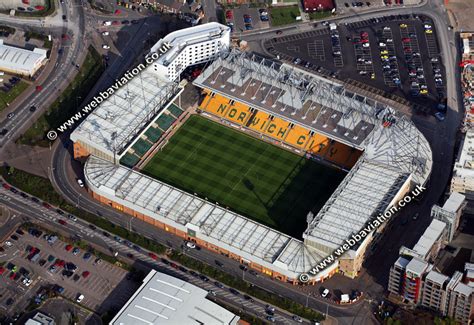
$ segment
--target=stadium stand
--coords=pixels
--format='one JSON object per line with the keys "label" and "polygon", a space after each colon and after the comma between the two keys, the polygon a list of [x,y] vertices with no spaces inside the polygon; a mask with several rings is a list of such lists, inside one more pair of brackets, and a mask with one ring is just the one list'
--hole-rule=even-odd
{"label": "stadium stand", "polygon": [[149,141],[154,142],[158,141],[158,140],[161,136],[164,133],[159,129],[157,128],[152,125],[149,128],[145,133],[146,136]]}
{"label": "stadium stand", "polygon": [[279,118],[275,117],[270,117],[270,119],[265,130],[265,134],[277,139],[282,140],[284,139],[288,132],[290,128],[290,123]]}
{"label": "stadium stand", "polygon": [[339,142],[332,140],[331,140],[329,149],[328,149],[324,158],[340,166],[346,166],[346,164],[352,152],[351,147],[348,146]]}
{"label": "stadium stand", "polygon": [[168,110],[176,119],[180,117],[180,115],[184,112],[181,108],[174,104],[171,104],[168,108]]}
{"label": "stadium stand", "polygon": [[247,106],[236,102],[227,110],[226,119],[239,124],[241,125],[245,125],[245,124],[251,115],[250,108]]}
{"label": "stadium stand", "polygon": [[247,123],[247,127],[248,127],[258,132],[263,132],[265,129],[270,117],[269,115],[261,111],[255,111],[251,118]]}
{"label": "stadium stand", "polygon": [[121,164],[131,168],[137,164],[140,159],[138,156],[129,152],[128,152],[121,158],[120,162]]}
{"label": "stadium stand", "polygon": [[306,145],[311,136],[310,137],[310,132],[309,130],[298,125],[292,125],[291,129],[284,140],[287,143],[295,147],[303,149]]}
{"label": "stadium stand", "polygon": [[130,148],[133,149],[134,153],[141,158],[148,150],[152,147],[153,143],[142,138],[141,138],[136,141],[136,143]]}
{"label": "stadium stand", "polygon": [[306,149],[309,153],[317,155],[322,156],[325,154],[328,149],[330,140],[326,137],[322,135],[315,133],[314,133],[308,143],[308,145]]}
{"label": "stadium stand", "polygon": [[345,164],[345,166],[344,167],[348,169],[352,168],[357,162],[361,156],[363,152],[354,148],[351,148],[351,152],[352,151],[349,158]]}
{"label": "stadium stand", "polygon": [[207,111],[213,114],[221,117],[225,116],[225,114],[229,106],[229,99],[223,97],[216,94],[211,94],[205,99],[203,101],[200,107],[200,109]]}
{"label": "stadium stand", "polygon": [[156,123],[160,129],[164,132],[173,124],[176,119],[177,118],[175,118],[168,114],[162,114],[156,121]]}

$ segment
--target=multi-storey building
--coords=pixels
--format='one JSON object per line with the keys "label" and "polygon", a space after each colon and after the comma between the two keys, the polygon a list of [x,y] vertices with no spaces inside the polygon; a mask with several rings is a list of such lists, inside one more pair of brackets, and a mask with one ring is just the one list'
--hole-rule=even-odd
{"label": "multi-storey building", "polygon": [[172,32],[159,41],[151,48],[151,52],[156,52],[166,44],[170,44],[173,46],[161,56],[157,61],[153,63],[154,70],[160,74],[167,77],[170,81],[175,81],[186,68],[190,66],[206,62],[215,58],[224,49],[230,48],[230,27],[218,23],[212,22],[205,24]]}
{"label": "multi-storey building", "polygon": [[443,314],[444,314],[446,310],[447,300],[447,296],[446,287],[449,280],[449,277],[433,270],[432,270],[424,277],[422,293],[421,305],[427,308],[438,311]]}
{"label": "multi-storey building", "polygon": [[463,273],[456,271],[447,286],[447,293],[448,301],[447,310],[446,314],[451,317],[458,322],[464,324],[468,324],[473,315],[474,311],[473,290],[474,289],[461,282],[463,277]]}
{"label": "multi-storey building", "polygon": [[438,219],[446,224],[446,233],[448,241],[452,241],[455,233],[459,225],[461,215],[466,205],[465,196],[457,192],[453,192],[443,206],[443,207],[436,205],[432,206],[431,215],[434,219]]}

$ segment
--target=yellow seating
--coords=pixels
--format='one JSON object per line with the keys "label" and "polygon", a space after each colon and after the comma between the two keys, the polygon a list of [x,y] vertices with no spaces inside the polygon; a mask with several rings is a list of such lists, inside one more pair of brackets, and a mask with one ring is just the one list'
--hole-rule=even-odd
{"label": "yellow seating", "polygon": [[335,163],[341,166],[345,166],[346,162],[348,161],[350,156],[352,152],[352,148],[344,144],[334,141],[331,145],[325,156],[326,159]]}
{"label": "yellow seating", "polygon": [[234,105],[230,106],[227,112],[225,117],[229,120],[237,123],[241,125],[245,125],[245,124],[251,115],[250,108],[247,106],[236,102]]}
{"label": "yellow seating", "polygon": [[[207,96],[205,100],[201,103],[200,109],[207,111],[215,115],[222,116],[224,116],[229,106],[230,106],[229,101],[227,98],[215,94],[215,95],[211,97],[211,96]],[[209,100],[207,101],[207,97],[209,97]]]}
{"label": "yellow seating", "polygon": [[312,154],[321,155],[321,156],[325,154],[328,149],[330,140],[326,137],[322,135],[315,133],[308,142],[308,145],[306,146],[306,150]]}
{"label": "yellow seating", "polygon": [[290,129],[290,123],[286,121],[276,117],[274,117],[274,118],[268,121],[267,126],[265,130],[265,134],[277,139],[282,140],[284,139],[287,133]]}
{"label": "yellow seating", "polygon": [[290,130],[285,139],[285,143],[286,142],[291,145],[300,148],[305,148],[306,145],[311,137],[310,135],[310,131],[298,125],[294,125],[292,129]]}
{"label": "yellow seating", "polygon": [[252,118],[248,121],[247,126],[252,129],[258,132],[262,132],[263,133],[266,128],[267,124],[269,121],[269,115],[261,111],[256,111]]}

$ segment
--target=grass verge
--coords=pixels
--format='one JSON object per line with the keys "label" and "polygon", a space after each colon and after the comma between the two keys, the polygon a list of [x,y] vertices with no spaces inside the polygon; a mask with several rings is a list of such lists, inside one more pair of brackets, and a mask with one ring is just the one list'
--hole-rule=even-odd
{"label": "grass verge", "polygon": [[302,305],[284,297],[278,296],[261,288],[254,286],[247,282],[241,279],[226,273],[197,260],[177,252],[173,252],[169,257],[183,265],[198,271],[203,274],[215,279],[227,285],[252,296],[304,318],[318,320],[323,320],[325,316],[309,308],[307,308]]}
{"label": "grass verge", "polygon": [[80,109],[79,105],[82,99],[86,98],[90,90],[95,84],[100,77],[104,70],[104,66],[100,55],[93,47],[89,47],[87,56],[83,64],[75,78],[43,115],[18,139],[17,143],[29,145],[34,145],[46,147],[51,143],[46,137],[47,131],[56,128],[76,113]]}
{"label": "grass verge", "polygon": [[272,7],[270,10],[270,17],[271,25],[274,26],[278,26],[285,25],[298,22],[295,17],[301,16],[298,6],[289,6],[287,7]]}
{"label": "grass verge", "polygon": [[[72,206],[56,193],[54,188],[47,179],[33,175],[23,171],[3,166],[0,170],[4,179],[13,186],[25,192],[29,193],[85,220],[113,234],[117,235],[158,254],[162,255],[166,252],[166,247],[160,244],[138,234],[130,232],[124,228],[116,225],[105,219],[96,216]],[[293,313],[307,319],[324,320],[324,315],[284,297],[277,296],[261,288],[253,286],[239,278],[228,274],[197,260],[177,252],[173,251],[169,256],[169,258],[181,264],[217,280],[229,286]],[[97,256],[102,258],[106,255],[98,253]]]}
{"label": "grass verge", "polygon": [[28,88],[29,84],[22,80],[16,84],[9,92],[5,92],[2,90],[0,90],[0,111],[1,111],[7,107],[10,103],[24,91]]}
{"label": "grass verge", "polygon": [[329,11],[319,11],[315,12],[309,13],[309,16],[311,20],[317,20],[326,18],[331,16],[333,14]]}
{"label": "grass verge", "polygon": [[[49,16],[53,14],[55,10],[55,7],[54,0],[45,0],[45,2],[44,9],[42,10],[30,12],[28,11],[22,11],[16,10],[15,12],[15,16],[24,17],[44,17]],[[3,10],[3,13],[8,14],[9,14],[9,10]]]}
{"label": "grass verge", "polygon": [[23,191],[35,196],[56,206],[80,218],[89,222],[94,225],[121,237],[158,254],[163,254],[167,248],[162,245],[136,233],[128,231],[128,230],[115,224],[104,218],[93,215],[70,204],[56,192],[49,180],[20,170],[6,167],[1,167],[1,173],[4,179],[13,186]]}

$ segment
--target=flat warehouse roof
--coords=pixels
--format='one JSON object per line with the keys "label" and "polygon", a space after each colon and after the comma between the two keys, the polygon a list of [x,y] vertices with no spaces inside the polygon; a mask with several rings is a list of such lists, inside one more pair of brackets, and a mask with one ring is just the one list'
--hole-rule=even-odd
{"label": "flat warehouse roof", "polygon": [[151,270],[144,280],[142,285],[122,308],[109,324],[113,325],[132,324],[137,325],[142,324],[146,325],[159,324],[197,324],[237,324],[239,317],[222,307],[207,299],[207,291],[182,280],[154,270]]}
{"label": "flat warehouse roof", "polygon": [[33,73],[35,68],[37,64],[46,59],[47,51],[43,49],[36,48],[32,51],[24,49],[11,46],[5,45],[2,39],[0,39],[0,69],[4,68],[10,71],[22,71],[26,72]]}

